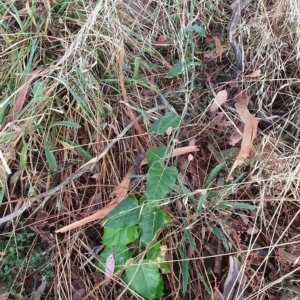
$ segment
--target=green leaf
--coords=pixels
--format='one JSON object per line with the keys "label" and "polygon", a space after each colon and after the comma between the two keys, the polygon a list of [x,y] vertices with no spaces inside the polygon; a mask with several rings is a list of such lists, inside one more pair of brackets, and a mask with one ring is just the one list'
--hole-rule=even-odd
{"label": "green leaf", "polygon": [[147,181],[147,185],[146,192],[147,202],[149,206],[153,207],[159,204],[160,201],[165,198],[166,195],[170,192],[174,185],[178,174],[176,167],[164,167],[158,162],[154,162],[150,168],[148,172],[146,177]]}
{"label": "green leaf", "polygon": [[201,37],[205,37],[206,35],[205,36],[205,31],[203,27],[196,24],[192,26],[191,25],[191,29],[198,33]]}
{"label": "green leaf", "polygon": [[149,244],[156,233],[163,225],[164,223],[165,215],[163,211],[159,208],[156,208],[152,209],[148,207],[144,207],[142,211],[141,218],[139,225],[141,229],[141,240],[145,245]]}
{"label": "green leaf", "polygon": [[58,126],[65,126],[73,128],[80,128],[82,127],[78,124],[73,122],[67,121],[58,121],[60,122],[56,122],[52,123],[50,127],[53,128],[51,127]]}
{"label": "green leaf", "polygon": [[37,81],[35,81],[32,88],[35,102],[38,103],[43,99],[43,82]]}
{"label": "green leaf", "polygon": [[103,225],[107,227],[115,228],[119,228],[132,226],[137,224],[139,220],[140,212],[141,208],[139,205],[138,201],[134,195],[128,197],[121,202],[110,212],[108,214],[102,224]]}
{"label": "green leaf", "polygon": [[199,212],[201,212],[203,208],[203,206],[207,199],[207,194],[201,194],[197,207],[196,211]]}
{"label": "green leaf", "polygon": [[218,228],[219,227],[217,227],[210,222],[208,222],[208,224],[210,228],[217,238],[221,240],[227,252],[229,249],[229,248],[226,240],[223,234]]}
{"label": "green leaf", "polygon": [[157,264],[153,264],[150,260],[145,259],[140,263],[136,263],[131,265],[126,268],[125,272],[127,281],[131,281],[130,287],[142,296],[147,299],[153,299],[161,296],[162,292],[162,281]]}
{"label": "green leaf", "polygon": [[186,250],[182,245],[179,250],[182,261],[181,263],[182,265],[182,286],[183,294],[185,294],[187,290],[189,278],[188,265],[188,263],[186,254]]}
{"label": "green leaf", "polygon": [[52,172],[57,172],[58,170],[58,168],[56,160],[54,155],[50,150],[48,145],[46,141],[44,141],[44,147],[45,151],[46,159]]}
{"label": "green leaf", "polygon": [[167,76],[172,76],[182,74],[183,72],[186,68],[186,62],[184,65],[182,61],[178,61],[178,62],[174,64],[167,74]]}
{"label": "green leaf", "polygon": [[198,249],[194,239],[192,236],[191,232],[188,226],[185,230],[185,234],[188,239],[188,240],[190,244],[194,250],[194,251],[198,253]]}
{"label": "green leaf", "polygon": [[84,158],[88,160],[91,160],[93,157],[85,150],[80,146],[77,144],[71,141],[64,137],[62,137],[64,141],[69,145],[66,146],[70,146],[69,147],[74,149],[76,151]]}
{"label": "green leaf", "polygon": [[106,246],[104,250],[101,253],[99,257],[98,267],[103,271],[105,270],[105,266],[106,262],[108,256],[112,254],[114,256],[115,264],[115,270],[116,272],[119,268],[124,266],[127,261],[130,257],[130,252],[128,247],[127,246],[123,246],[115,247]]}
{"label": "green leaf", "polygon": [[241,202],[227,201],[223,201],[215,207],[217,208],[215,209],[228,209],[226,208],[241,209],[255,210],[259,208],[257,206],[246,203]]}
{"label": "green leaf", "polygon": [[161,244],[157,242],[158,243],[153,244],[146,254],[146,258],[150,260],[155,260],[156,258],[160,253]]}
{"label": "green leaf", "polygon": [[104,227],[104,233],[102,241],[103,244],[110,246],[121,246],[126,245],[134,241],[138,238],[138,233],[137,228],[136,226],[132,226],[130,227],[120,228],[116,228]]}
{"label": "green leaf", "polygon": [[223,163],[218,164],[211,172],[208,178],[205,182],[203,186],[204,189],[208,187],[212,181],[218,174],[224,166],[226,162],[221,162]]}
{"label": "green leaf", "polygon": [[28,147],[28,143],[27,143],[24,145],[23,146],[21,150],[20,157],[20,163],[19,161],[20,168],[25,168],[27,161],[27,155]]}
{"label": "green leaf", "polygon": [[176,63],[172,66],[172,67],[167,74],[167,76],[172,76],[181,74],[187,72],[188,68],[192,66],[201,66],[201,63],[199,62],[184,62],[180,61]]}
{"label": "green leaf", "polygon": [[150,166],[156,161],[161,161],[169,152],[170,154],[170,149],[166,150],[168,149],[162,145],[157,146],[159,147],[154,147],[150,148],[147,150],[145,155],[147,160],[147,162]]}
{"label": "green leaf", "polygon": [[172,112],[167,112],[165,115],[157,120],[150,126],[149,131],[151,133],[155,132],[156,133],[159,135],[165,134],[169,127],[175,128],[174,129],[178,127],[180,123],[180,118],[176,113]]}

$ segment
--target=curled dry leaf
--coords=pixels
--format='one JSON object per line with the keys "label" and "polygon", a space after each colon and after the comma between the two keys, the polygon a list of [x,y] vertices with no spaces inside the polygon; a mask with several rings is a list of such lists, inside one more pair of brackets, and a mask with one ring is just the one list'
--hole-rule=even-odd
{"label": "curled dry leaf", "polygon": [[250,78],[259,77],[261,74],[261,70],[259,69],[254,71],[248,75],[243,76],[246,78]]}
{"label": "curled dry leaf", "polygon": [[108,128],[109,126],[117,136],[121,133],[119,131],[118,128],[114,125],[112,124],[108,124]]}
{"label": "curled dry leaf", "polygon": [[252,146],[253,142],[257,135],[258,120],[249,112],[247,106],[250,100],[250,98],[244,91],[236,98],[236,102],[235,106],[241,120],[245,126],[243,132],[242,142],[240,151],[229,173],[227,180],[232,177],[231,176],[236,167],[242,165],[244,159],[248,157]]}
{"label": "curled dry leaf", "polygon": [[220,38],[217,36],[213,36],[213,37],[215,44],[216,48],[216,52],[218,56],[220,59],[221,62],[222,60],[222,58],[223,48],[221,44]]}
{"label": "curled dry leaf", "polygon": [[25,82],[22,87],[21,87],[13,107],[12,108],[10,112],[5,121],[5,124],[9,123],[15,120],[15,119],[22,108],[26,98],[27,93],[31,83],[37,76],[42,70],[40,69],[36,69],[29,74],[26,79]]}
{"label": "curled dry leaf", "polygon": [[254,235],[258,233],[260,231],[255,227],[249,227],[246,232],[247,232],[248,235]]}
{"label": "curled dry leaf", "polygon": [[226,90],[223,90],[218,92],[210,107],[210,118],[211,120],[215,118],[216,116],[216,112],[221,105],[227,101],[228,95]]}
{"label": "curled dry leaf", "polygon": [[164,46],[167,44],[166,37],[165,35],[162,35],[158,37],[156,41],[155,46],[159,47]]}

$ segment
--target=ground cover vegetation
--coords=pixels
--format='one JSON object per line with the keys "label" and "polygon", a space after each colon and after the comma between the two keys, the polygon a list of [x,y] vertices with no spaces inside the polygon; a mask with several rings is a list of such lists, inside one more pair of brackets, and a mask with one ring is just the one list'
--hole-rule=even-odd
{"label": "ground cover vegetation", "polygon": [[217,299],[299,299],[300,289],[300,209],[299,205],[300,163],[299,145],[300,129],[300,70],[300,3],[296,0],[227,0],[154,1],[140,0],[28,0],[0,1],[0,214],[0,299]]}

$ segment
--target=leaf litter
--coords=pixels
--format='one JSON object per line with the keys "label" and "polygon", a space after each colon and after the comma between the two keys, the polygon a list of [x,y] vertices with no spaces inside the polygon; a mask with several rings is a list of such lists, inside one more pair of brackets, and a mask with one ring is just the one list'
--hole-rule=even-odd
{"label": "leaf litter", "polygon": [[[200,173],[199,169],[203,169],[204,175],[206,174],[207,170],[209,170],[212,164],[216,163],[214,162],[221,163],[227,161],[228,149],[229,151],[234,148],[228,148],[228,142],[227,144],[230,128],[227,127],[234,123],[231,121],[224,121],[224,114],[222,108],[222,112],[218,112],[218,109],[225,103],[220,101],[215,97],[218,101],[214,100],[213,105],[217,104],[216,108],[212,105],[208,108],[213,116],[209,116],[205,121],[199,121],[202,117],[200,119],[199,114],[203,114],[199,107],[203,108],[202,107],[207,105],[207,98],[211,99],[207,94],[204,88],[206,88],[205,84],[207,83],[206,79],[200,78],[200,82],[204,80],[204,84],[200,85],[200,90],[202,89],[197,95],[193,95],[189,105],[196,105],[188,112],[192,115],[191,119],[196,118],[192,121],[197,120],[193,123],[191,123],[187,130],[188,134],[191,134],[186,136],[180,135],[170,142],[175,144],[180,142],[180,146],[189,145],[195,148],[188,148],[182,147],[178,149],[164,159],[164,163],[167,163],[167,161],[173,161],[176,165],[176,160],[171,160],[171,157],[175,157],[176,151],[178,151],[176,155],[184,156],[184,157],[187,168],[191,165],[190,169],[188,171],[193,173],[195,177],[198,177]],[[145,72],[146,77],[144,78],[150,78],[151,85],[155,86],[168,81],[164,77],[167,71],[166,69],[171,67],[170,62],[173,64],[177,60],[177,56],[175,60],[171,53],[172,51],[165,51],[166,49],[167,41],[166,37],[172,36],[168,30],[161,30],[158,28],[156,28],[157,24],[154,24],[152,16],[153,17],[155,14],[154,10],[158,11],[156,3],[150,3],[153,7],[145,9],[145,13],[142,7],[137,9],[135,6],[130,5],[128,1],[126,1],[127,5],[131,10],[124,18],[119,20],[126,29],[126,24],[121,22],[125,20],[131,22],[130,24],[135,24],[133,30],[137,27],[139,31],[137,36],[142,37],[143,33],[143,30],[148,30],[147,34],[149,30],[154,32],[154,34],[151,38],[152,44],[159,53],[159,55],[151,55],[143,56],[143,62],[149,62],[154,64],[161,65],[157,70],[152,70],[148,73],[148,69],[145,71],[145,65],[141,66],[139,71]],[[119,73],[119,86],[121,90],[123,99],[126,103],[126,107],[127,115],[129,115],[132,122],[136,124],[133,125],[135,132],[139,137],[140,141],[142,145],[140,148],[135,146],[139,144],[132,143],[132,146],[129,141],[128,144],[125,140],[124,135],[120,134],[116,128],[111,127],[112,130],[117,136],[116,140],[121,141],[118,145],[121,149],[125,150],[126,155],[132,151],[136,151],[140,153],[145,150],[149,145],[149,143],[158,144],[166,141],[165,137],[156,137],[152,139],[152,137],[148,139],[147,133],[142,125],[136,123],[140,120],[127,110],[127,106],[133,107],[133,104],[137,106],[141,103],[141,99],[139,97],[135,97],[134,93],[139,94],[139,90],[135,90],[131,86],[130,89],[127,85],[131,79],[130,78],[131,75],[128,75],[130,71],[127,71],[132,67],[130,61],[131,57],[129,57],[131,49],[129,48],[132,47],[134,48],[136,46],[130,44],[131,36],[129,40],[125,29],[122,33],[124,36],[116,38],[115,40],[123,39],[126,40],[126,49],[124,44],[118,45],[119,49],[114,49],[117,53],[123,47],[124,52],[120,51],[120,55],[119,60],[120,64],[119,71],[123,73]],[[236,145],[241,139],[242,141],[241,147],[237,157],[230,171],[229,175],[233,174],[234,170],[243,163],[244,159],[250,157],[250,151],[254,144],[257,133],[257,119],[252,115],[250,113],[245,102],[248,101],[239,100],[237,95],[235,107],[240,119],[242,123],[241,126],[237,126],[239,130],[235,132],[230,136],[229,141],[229,145]],[[211,281],[209,284],[209,288],[206,287],[210,293],[210,294],[215,293],[215,297],[219,299],[226,299],[222,296],[228,293],[228,287],[232,288],[236,288],[229,279],[233,277],[232,273],[233,274],[238,277],[236,270],[240,272],[242,270],[240,262],[239,263],[240,258],[234,256],[230,257],[228,263],[223,260],[221,272],[220,270],[220,266],[216,266],[217,263],[215,258],[211,259],[212,263],[207,264],[210,268],[214,263],[215,265],[213,269],[213,274],[209,275],[205,272],[203,278],[208,278],[208,276],[215,276],[214,280],[216,282],[215,286],[211,285]],[[131,168],[127,164],[123,165],[119,164],[120,168],[123,168],[122,176],[118,176],[117,171],[118,170],[112,170],[113,175],[112,173],[109,183],[110,186],[116,185],[115,186],[111,193],[107,192],[106,198],[112,201],[102,210],[98,212],[97,211],[98,215],[93,215],[91,219],[85,220],[89,222],[92,220],[97,220],[105,215],[120,202],[127,197],[130,192],[131,172]],[[209,42],[214,42],[215,46],[215,51],[210,49],[206,48],[207,52],[203,54],[203,62],[204,68],[197,67],[195,70],[200,73],[201,78],[201,73],[206,72],[210,75],[214,74],[214,70],[210,69],[212,64],[216,64],[217,67],[222,71],[227,72],[228,66],[228,58],[227,54],[222,56],[225,50],[227,51],[227,49],[223,48],[218,34],[213,33],[211,39],[213,39]],[[257,224],[253,224],[256,219],[260,217],[260,213],[257,212],[258,217],[254,219],[247,215],[246,217],[248,221],[244,222],[247,225],[249,221],[248,230],[241,230],[242,232],[239,237],[238,247],[239,245],[242,248],[237,250],[242,252],[247,250],[247,244],[242,242],[246,242],[242,238],[245,233],[251,234],[251,236],[257,236],[259,239],[261,244],[265,245],[266,247],[270,247],[271,243],[268,240],[268,232],[264,232],[262,235],[262,231],[252,230],[257,228]],[[239,79],[256,78],[261,77],[261,70],[256,66],[250,70],[252,71],[249,75],[245,75],[241,74],[240,78],[238,78],[229,82],[225,81],[222,86],[216,81],[212,80],[213,87],[217,86],[218,91],[220,88],[228,93],[227,98],[228,99],[224,101],[230,100],[233,92],[234,88],[239,87]],[[191,230],[193,237],[196,240],[201,238],[201,240],[204,243],[208,242],[210,239],[206,237],[205,224],[201,224],[203,215],[198,213],[197,217],[198,219],[193,220],[193,225],[187,227]],[[184,208],[181,203],[182,199],[176,199],[176,203],[178,204],[178,210],[184,210],[188,217],[182,216],[177,215],[178,211],[172,211],[171,205],[166,208],[166,210],[171,209],[171,214],[174,214],[176,222],[180,222],[183,219],[189,219],[190,216],[194,217],[193,205],[188,197],[184,197],[185,204]],[[189,288],[187,292],[191,293],[191,297],[195,297],[192,291],[199,290],[199,294],[196,296],[200,299],[203,295],[203,299],[208,299],[206,294],[201,294],[204,289],[202,288],[203,284],[197,276],[193,277],[193,270],[189,271],[189,273],[186,281],[190,280],[191,287]],[[112,147],[112,146],[108,148],[112,151],[109,154],[107,149],[99,155],[98,152],[93,152],[94,159],[91,160],[90,166],[96,164],[100,159],[104,157],[111,156],[118,160],[121,155],[121,151],[119,151],[118,147]],[[77,179],[76,185],[82,183],[80,182],[88,183],[89,178],[95,178],[100,179],[104,181],[106,174],[102,174],[96,173],[94,177],[93,176],[89,177],[86,173],[91,169],[89,168],[84,169],[89,163],[86,165],[84,165],[82,171],[87,172],[79,176],[80,172],[75,171],[76,176],[72,177],[71,181]],[[167,95],[166,98],[167,102],[171,103],[179,112],[182,106],[182,102],[184,98],[182,91],[178,91],[173,88],[169,89],[169,94],[174,93],[174,99],[167,99]],[[251,195],[249,201],[252,201],[256,196],[255,192],[252,198],[252,189],[245,188],[237,186],[239,191],[234,192],[233,195],[229,195],[234,199],[230,199],[230,201],[238,201],[246,196]],[[256,278],[249,284],[248,288],[253,288],[253,290],[259,286],[262,284],[264,278],[262,278],[260,272],[255,272],[250,274],[251,269],[248,265],[245,275],[249,278]],[[180,261],[181,257],[179,260],[177,256],[174,260],[175,256],[169,258],[172,263],[173,268],[175,264],[175,268],[173,269],[174,275],[172,274],[168,275],[170,279],[172,285],[172,292],[176,291],[177,286],[176,285],[177,281],[176,266],[177,268],[176,261],[174,264],[173,260]],[[191,182],[187,179],[186,174],[186,169],[184,168],[180,170],[181,178],[180,180],[182,184],[192,186],[192,192],[194,193],[201,185],[198,181],[197,184],[191,185]],[[275,255],[278,260],[282,257],[282,258],[289,259],[296,264],[298,263],[296,260],[297,255],[295,255],[288,257],[290,250],[288,247],[284,248],[284,252],[282,251],[276,251]],[[225,184],[224,183],[218,184],[219,180],[225,177],[227,172],[226,168],[224,168],[221,173],[216,179],[206,192],[209,194],[212,191],[208,190],[212,187],[213,189],[221,187]],[[220,219],[227,219],[229,214],[230,215],[234,212],[238,211],[232,208],[230,208],[223,213],[218,212]],[[267,201],[264,201],[264,207],[273,208],[278,206],[276,200],[262,199]],[[66,187],[67,183],[58,188],[56,191],[50,190],[50,194],[57,193],[61,191],[62,195],[68,193],[65,193],[64,188]],[[249,15],[251,15],[254,5],[254,3],[249,9],[244,11],[245,15],[243,15],[245,22],[246,22]],[[215,202],[218,195],[214,193],[212,198],[208,198],[210,199],[204,204],[209,206],[214,200]],[[193,253],[193,248],[191,248],[191,244],[187,243],[188,247],[188,257],[192,257],[195,253]],[[197,152],[192,158],[188,159],[184,155],[191,152],[188,151]],[[71,207],[70,205],[68,213],[72,214],[73,209],[74,210],[76,209],[75,200]],[[289,272],[293,266],[289,265],[285,270],[283,266],[280,271]],[[272,280],[278,280],[280,272],[274,272],[273,276],[274,276]],[[256,79],[254,80],[245,80],[244,82],[255,82],[258,87],[261,83]],[[169,135],[166,139],[172,139],[174,131],[169,129]],[[209,254],[211,255],[216,255],[216,254],[221,256],[221,251],[215,251]],[[169,84],[162,84],[162,91],[163,89],[167,90]],[[132,19],[137,12],[143,16],[138,16],[136,20]],[[101,189],[103,190],[103,186],[107,186],[107,180],[105,185],[101,182],[97,183],[97,184],[101,185]],[[172,48],[175,46],[172,40],[168,38],[168,41],[170,41],[170,44]],[[235,5],[238,3],[245,3],[250,1],[237,1],[233,4]],[[221,233],[222,226],[222,222],[218,223],[219,230]],[[112,139],[110,134],[105,137],[106,141]],[[180,83],[181,75],[176,76],[176,80]],[[147,104],[145,100],[145,106],[149,105],[151,107],[153,99]],[[109,89],[106,85],[103,90],[105,94]],[[122,148],[122,143],[130,145],[126,149],[126,147]],[[247,214],[247,208],[243,208],[245,209],[239,212]],[[128,62],[124,57],[125,48],[126,50],[126,54],[128,57]],[[92,188],[90,187],[86,190],[88,190],[88,195],[89,197]],[[83,144],[92,144],[92,141],[88,140]],[[69,198],[66,195],[63,199],[63,201],[68,201]],[[156,46],[154,41],[153,36],[159,37],[156,40]],[[130,97],[127,96],[126,89],[130,91]],[[19,149],[16,149],[16,157],[18,158]],[[114,114],[117,109],[117,105],[113,107]],[[122,123],[123,119],[118,117],[118,122]],[[251,246],[259,247],[260,245],[253,243]],[[251,259],[249,259],[249,263],[252,263],[254,260],[250,255]],[[38,23],[38,18],[34,19],[34,24]],[[209,63],[204,63],[205,55]],[[139,77],[134,84],[139,85]],[[33,129],[31,136],[32,137],[36,134]],[[237,293],[237,297],[243,297],[242,294]],[[230,104],[223,108],[225,112]],[[85,188],[83,193],[78,193],[80,196],[85,194]],[[254,252],[249,246],[249,252],[249,253]],[[141,24],[136,23],[137,20],[141,20]],[[20,132],[24,129],[20,124]],[[270,216],[268,216],[267,221],[272,220]],[[274,237],[276,234],[276,224],[274,231]],[[238,230],[240,226],[236,226],[234,230]],[[115,281],[111,290],[114,290],[115,286]],[[21,101],[19,107],[24,107],[24,102],[21,106]],[[19,111],[16,109],[13,115],[19,114],[15,112]],[[208,144],[214,145],[209,149]],[[197,44],[195,44],[197,51],[199,50]],[[29,168],[25,161],[25,168]],[[88,295],[85,297],[89,297],[90,291],[87,291]],[[76,191],[80,189],[77,185],[76,187]],[[41,192],[41,197],[46,196],[48,195],[44,195]],[[236,251],[234,247],[229,250]],[[127,14],[123,9],[122,12],[123,14]],[[225,142],[219,137],[224,137]],[[250,58],[247,56],[245,56],[245,60]],[[118,87],[114,87],[114,93]],[[116,179],[119,178],[120,183],[115,183],[119,180]],[[104,196],[103,192],[98,195]],[[196,201],[198,200],[197,195],[195,195]],[[263,244],[262,240],[268,241]],[[200,44],[204,42],[201,38]],[[110,102],[114,104],[115,99]],[[212,154],[209,152],[213,151],[216,153]],[[218,244],[221,245],[220,240],[218,240]],[[83,114],[82,117],[88,120]],[[267,71],[264,76],[268,76]],[[142,139],[144,135],[147,139]],[[199,228],[199,223],[203,227]],[[268,228],[269,231],[272,231],[273,229]],[[91,281],[91,286],[95,283]],[[72,59],[70,56],[71,63],[73,63]],[[163,57],[158,58],[160,54]],[[73,151],[73,154],[76,154],[76,151]],[[129,14],[131,17],[131,19],[128,18]],[[261,255],[264,259],[266,256]],[[229,273],[224,273],[224,269],[227,272]],[[114,76],[114,80],[118,75]],[[162,95],[164,96],[166,95],[162,92]],[[269,99],[265,99],[266,103]],[[179,127],[180,131],[181,131],[182,127]],[[140,165],[144,165],[143,161]],[[191,264],[190,260],[187,264]],[[270,269],[270,261],[268,267]],[[271,279],[270,275],[267,279]],[[227,85],[225,90],[224,85]],[[12,168],[13,173],[15,168]],[[129,170],[127,173],[124,170]],[[193,226],[196,228],[193,231]],[[229,297],[231,296],[230,292],[228,296]],[[264,71],[268,69],[263,68]],[[265,94],[266,98],[269,96]],[[213,120],[215,122],[208,122]],[[210,132],[210,137],[209,135],[207,132]],[[260,147],[259,142],[257,146]],[[57,159],[58,162],[62,160]],[[28,202],[32,201],[30,198]],[[68,208],[66,205],[65,207],[67,210]],[[93,149],[92,146],[89,150]],[[232,215],[229,219],[233,218]],[[270,95],[273,91],[270,91]],[[61,151],[57,151],[58,154]],[[80,163],[81,166],[84,163]],[[220,278],[222,276],[224,280]],[[79,290],[76,287],[75,290]],[[81,202],[82,198],[78,203]],[[210,290],[211,286],[213,289]],[[167,54],[166,52],[171,52]],[[274,84],[273,82],[270,86]],[[204,90],[205,92],[201,94]],[[131,140],[131,135],[129,137]],[[199,140],[199,135],[201,137]],[[29,204],[28,208],[31,206]],[[262,220],[265,222],[267,220]],[[83,227],[83,232],[85,229]],[[88,229],[85,231],[90,231]],[[207,279],[204,279],[204,283],[205,281]],[[111,60],[114,61],[114,58]],[[109,92],[106,94],[109,95]],[[251,182],[248,184],[251,185]],[[76,217],[78,220],[77,214]],[[161,34],[163,31],[163,35]],[[271,65],[272,71],[273,69]],[[271,80],[268,82],[272,82]],[[204,97],[203,95],[206,93]],[[247,201],[247,197],[245,201]],[[207,267],[205,271],[208,269]],[[223,42],[223,35],[222,40]],[[272,81],[275,82],[276,80]],[[125,172],[126,174],[124,177]],[[81,225],[76,224],[79,226]],[[272,225],[268,226],[271,227]],[[196,58],[199,59],[199,57]],[[236,136],[233,135],[236,134]],[[99,151],[99,149],[96,150]],[[171,229],[171,224],[170,227]],[[77,227],[72,227],[75,228]],[[224,268],[223,267],[227,266]],[[140,25],[140,29],[139,26]],[[255,286],[256,283],[256,287]]]}
{"label": "leaf litter", "polygon": [[234,170],[239,166],[243,164],[244,160],[249,156],[253,142],[257,135],[258,121],[256,117],[250,113],[247,107],[250,100],[250,97],[244,92],[240,92],[235,99],[235,106],[239,116],[244,125],[241,148],[239,153],[235,160],[233,165],[228,175],[228,179],[230,178]]}

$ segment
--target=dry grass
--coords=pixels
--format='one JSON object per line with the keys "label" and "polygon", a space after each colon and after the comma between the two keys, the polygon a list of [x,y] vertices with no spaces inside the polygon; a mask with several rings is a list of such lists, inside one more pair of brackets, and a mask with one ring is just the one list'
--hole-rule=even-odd
{"label": "dry grass", "polygon": [[[120,270],[108,285],[98,264],[103,232],[99,222],[94,222],[62,235],[53,233],[57,229],[81,219],[105,206],[109,201],[109,193],[121,182],[138,153],[146,150],[143,141],[147,141],[146,148],[160,144],[171,145],[169,137],[158,138],[147,133],[149,126],[163,111],[146,114],[147,110],[163,105],[178,112],[183,121],[176,135],[180,146],[188,145],[192,139],[201,150],[188,165],[186,157],[174,160],[173,164],[184,171],[195,200],[184,191],[173,191],[163,208],[172,220],[156,237],[166,248],[172,272],[163,276],[165,293],[162,299],[217,299],[223,292],[231,261],[228,257],[238,257],[240,272],[246,278],[244,299],[297,299],[299,292],[300,268],[298,260],[300,253],[299,185],[300,181],[299,119],[300,4],[296,0],[261,1],[253,0],[243,12],[238,34],[243,42],[246,64],[245,75],[259,69],[263,72],[259,78],[243,79],[243,88],[251,97],[250,110],[259,120],[259,133],[246,166],[236,171],[235,176],[245,171],[245,175],[239,182],[232,185],[224,181],[237,153],[228,143],[228,137],[240,123],[231,103],[224,107],[224,115],[234,125],[227,127],[217,127],[210,122],[207,111],[215,93],[224,88],[231,90],[230,83],[219,84],[217,78],[234,70],[234,57],[227,40],[226,28],[231,16],[230,1],[114,1],[62,0],[0,1],[0,89],[1,93],[0,114],[0,149],[2,156],[0,167],[0,211],[3,218],[22,208],[24,212],[1,224],[0,251],[1,286],[16,299],[26,299],[41,286],[43,277],[47,281],[42,299],[144,299],[135,292],[121,295],[126,284]],[[204,61],[204,55],[214,51],[214,45],[206,44],[203,38],[187,29],[194,24],[202,25],[207,35],[220,35],[224,50],[222,63],[216,57],[202,67],[193,68],[179,76],[167,76],[170,67],[179,60],[197,63]],[[134,128],[115,144],[93,169],[46,196],[40,197],[75,173],[85,163],[98,155],[132,120],[129,111],[141,117],[139,123],[143,130],[143,139]],[[13,123],[14,127],[3,125],[28,74],[37,68],[42,70],[31,86],[22,109]],[[203,182],[215,165],[224,159],[227,167],[206,190],[216,192],[199,214],[196,210]],[[256,210],[226,208],[222,210],[218,206],[227,199],[258,206]],[[123,69],[126,100],[120,86],[119,60],[122,48],[125,52]],[[141,180],[132,183],[130,192],[144,195],[145,183]],[[211,228],[219,229],[228,246],[227,250]],[[162,35],[166,37],[166,46],[157,47],[156,41]],[[188,279],[185,296],[184,279]],[[190,244],[195,243],[196,252]],[[148,170],[140,170],[141,175]]]}

